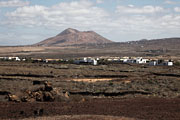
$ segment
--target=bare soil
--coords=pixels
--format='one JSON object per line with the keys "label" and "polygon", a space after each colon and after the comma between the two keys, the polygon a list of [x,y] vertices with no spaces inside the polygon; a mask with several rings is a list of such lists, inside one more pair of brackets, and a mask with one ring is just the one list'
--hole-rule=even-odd
{"label": "bare soil", "polygon": [[36,103],[21,103],[1,102],[0,105],[1,110],[0,113],[0,117],[1,119],[10,118],[17,119],[31,117],[29,118],[43,116],[48,116],[75,115],[104,115],[113,116],[128,117],[136,119],[155,120],[179,120],[180,116],[179,112],[180,110],[180,100],[179,98],[175,99],[149,98],[149,99],[144,98],[124,99],[116,99],[110,98],[112,99],[95,99],[87,101],[81,102],[70,102],[66,103],[60,102]]}

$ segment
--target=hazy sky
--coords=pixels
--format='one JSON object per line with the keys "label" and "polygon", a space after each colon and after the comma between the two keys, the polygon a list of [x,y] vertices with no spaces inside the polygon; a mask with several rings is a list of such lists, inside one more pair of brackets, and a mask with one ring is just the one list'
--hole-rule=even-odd
{"label": "hazy sky", "polygon": [[79,30],[84,31],[92,30],[111,40],[116,41],[127,41],[145,39],[163,38],[170,37],[180,37],[180,0],[0,0],[0,45],[19,45],[32,44],[41,41],[45,39],[56,35],[62,31],[67,28],[74,28]]}

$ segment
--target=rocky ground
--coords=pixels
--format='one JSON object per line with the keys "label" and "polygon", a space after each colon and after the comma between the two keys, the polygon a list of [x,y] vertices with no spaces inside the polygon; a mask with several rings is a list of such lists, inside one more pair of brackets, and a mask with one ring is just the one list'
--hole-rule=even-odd
{"label": "rocky ground", "polygon": [[180,118],[179,114],[180,102],[180,67],[176,66],[171,67],[163,66],[133,65],[135,64],[114,64],[93,66],[89,65],[56,64],[33,63],[19,62],[0,62],[0,118],[6,119],[11,118],[17,119],[29,117],[49,116],[70,115],[103,115],[133,118],[136,119],[156,119],[154,120],[163,119],[172,120]]}

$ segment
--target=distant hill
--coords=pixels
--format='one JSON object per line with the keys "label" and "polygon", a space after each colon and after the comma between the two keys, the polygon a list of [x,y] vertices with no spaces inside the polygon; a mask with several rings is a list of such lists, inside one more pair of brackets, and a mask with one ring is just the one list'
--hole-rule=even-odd
{"label": "distant hill", "polygon": [[[154,39],[148,40],[146,39],[134,41],[122,42],[116,42],[108,43],[104,45],[105,44],[100,44],[96,45],[92,44],[87,45],[91,48],[96,48],[94,49],[101,48],[110,50],[113,49],[111,50],[115,49],[113,50],[119,49],[119,50],[121,49],[126,50],[128,49],[137,50],[137,49],[141,51],[144,50],[149,49],[147,50],[162,49],[171,49],[171,50],[173,49],[180,50],[180,38],[164,38],[160,39]],[[83,46],[85,45],[81,45],[79,46]]]}
{"label": "distant hill", "polygon": [[[130,57],[134,56],[153,57],[153,58],[158,56],[163,57],[167,57],[164,59],[174,59],[179,60],[180,58],[180,38],[167,38],[159,39],[147,40],[145,39],[137,41],[121,42],[113,42],[109,41],[105,44],[103,42],[99,42],[95,44],[91,42],[86,43],[82,42],[81,43],[83,44],[76,45],[74,44],[78,42],[73,42],[73,44],[71,44],[67,42],[62,42],[58,44],[54,41],[55,37],[41,42],[35,45],[23,46],[6,46],[0,47],[0,56],[18,56],[22,57],[43,58],[70,58],[83,57],[87,57],[108,56],[130,56]],[[70,36],[67,34],[74,34],[71,32],[78,32],[70,29],[64,31],[58,35],[56,36],[61,36],[63,33],[63,36]],[[53,41],[50,40],[52,39]]]}
{"label": "distant hill", "polygon": [[56,36],[54,37],[52,37],[38,43],[34,44],[36,46],[64,46],[68,45],[83,44],[96,44],[107,43],[111,43],[114,41],[111,41],[105,38],[93,31],[82,31],[84,32],[80,31],[76,30],[76,29],[69,28],[65,30]]}

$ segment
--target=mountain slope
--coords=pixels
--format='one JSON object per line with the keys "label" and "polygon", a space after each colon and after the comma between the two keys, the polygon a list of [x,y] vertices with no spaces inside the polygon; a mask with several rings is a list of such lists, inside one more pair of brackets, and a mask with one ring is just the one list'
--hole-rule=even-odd
{"label": "mountain slope", "polygon": [[75,29],[69,28],[65,30],[56,36],[54,37],[49,38],[34,45],[37,46],[62,46],[78,44],[90,44],[105,43],[109,43],[113,42],[105,38],[93,31],[84,31],[82,32]]}

